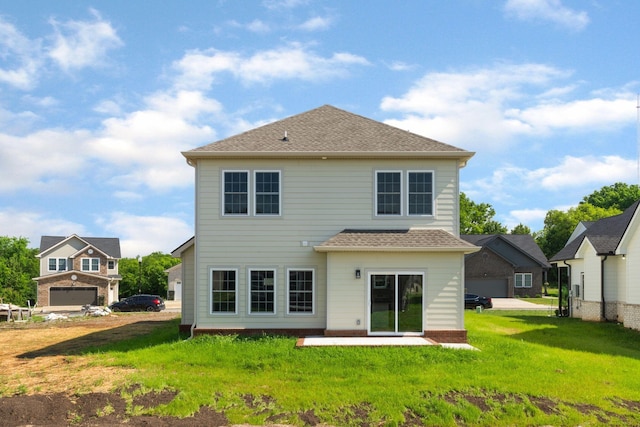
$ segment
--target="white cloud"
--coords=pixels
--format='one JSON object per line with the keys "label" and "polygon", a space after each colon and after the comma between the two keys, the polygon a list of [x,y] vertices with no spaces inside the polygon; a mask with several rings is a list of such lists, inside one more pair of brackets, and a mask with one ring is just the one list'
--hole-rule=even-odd
{"label": "white cloud", "polygon": [[[0,133],[0,192],[10,192],[27,188],[34,192],[60,193],[70,190],[68,186],[60,184],[77,175],[88,166],[85,162],[87,155],[83,143],[91,135],[86,131],[69,131],[53,129],[34,132],[24,136],[16,136]],[[71,157],[68,153],[75,153]]]}
{"label": "white cloud", "polygon": [[39,40],[31,40],[18,31],[15,26],[5,20],[0,15],[0,56],[3,60],[3,65],[0,69],[0,81],[23,90],[29,90],[37,84],[40,69],[42,65],[41,53]]}
{"label": "white cloud", "polygon": [[52,218],[50,213],[45,213],[30,211],[21,211],[14,209],[0,211],[0,230],[10,230],[10,236],[23,237],[29,239],[29,248],[39,248],[41,235],[53,235],[68,236],[75,233],[81,235],[86,233],[84,225],[57,218]]}
{"label": "white cloud", "polygon": [[403,113],[402,118],[385,121],[386,123],[472,150],[493,151],[507,149],[515,137],[524,135],[547,136],[551,132],[561,130],[579,132],[620,128],[634,122],[634,97],[628,89],[614,90],[600,90],[582,99],[568,99],[576,85],[568,85],[563,81],[572,74],[567,71],[541,64],[499,64],[494,67],[447,73],[429,73],[416,82],[406,93],[399,97],[386,96],[381,103],[381,110]]}
{"label": "white cloud", "polygon": [[54,27],[53,45],[49,51],[49,56],[64,70],[79,69],[87,67],[103,66],[106,61],[108,51],[122,46],[123,44],[116,31],[109,22],[103,20],[98,11],[92,10],[95,21],[75,21],[71,20],[61,23],[52,18],[49,23]]}
{"label": "white cloud", "polygon": [[559,191],[570,187],[587,188],[592,188],[605,185],[610,185],[616,182],[628,182],[635,181],[637,174],[637,161],[616,156],[587,156],[583,157],[565,156],[559,165],[549,168],[542,168],[528,172],[526,177],[530,184],[539,185],[548,190]]}
{"label": "white cloud", "polygon": [[246,26],[249,31],[256,33],[260,33],[262,34],[267,33],[271,30],[270,29],[269,25],[264,22],[260,20],[256,19],[251,22]]}
{"label": "white cloud", "polygon": [[564,6],[560,0],[508,0],[505,5],[505,11],[507,15],[523,21],[546,21],[551,22],[559,26],[575,31],[583,30],[590,22],[588,14],[583,11],[576,11]]}
{"label": "white cloud", "polygon": [[[157,93],[145,99],[145,108],[132,112],[121,117],[110,117],[104,120],[100,129],[70,131],[62,129],[50,129],[32,132],[22,136],[0,133],[0,193],[10,193],[24,188],[36,192],[59,193],[73,190],[72,181],[90,169],[93,177],[108,175],[110,184],[116,186],[115,191],[130,191],[145,188],[163,192],[174,188],[193,185],[193,169],[187,165],[180,152],[214,141],[216,133],[210,126],[199,124],[199,120],[210,122],[216,117],[220,117],[222,107],[217,101],[204,97],[201,93],[182,91],[177,93]],[[118,109],[116,104],[102,104],[102,108]],[[4,119],[0,108],[0,122]]]}
{"label": "white cloud", "polygon": [[563,102],[556,100],[549,102],[545,102],[523,110],[513,109],[505,112],[505,116],[527,124],[538,133],[545,133],[552,130],[561,129],[589,130],[616,128],[630,123],[634,120],[636,104],[632,93],[620,93],[609,99],[596,98]]}
{"label": "white cloud", "polygon": [[192,236],[194,232],[192,227],[184,221],[174,216],[138,216],[124,212],[114,212],[104,217],[98,218],[97,223],[103,227],[109,234],[120,238],[122,257],[135,257],[139,255],[145,255],[157,251],[168,253]]}
{"label": "white cloud", "polygon": [[[531,228],[530,224],[538,224],[543,223],[545,218],[548,211],[543,209],[521,209],[517,210],[511,210],[503,221],[507,228],[510,230],[519,224],[527,225]],[[536,229],[532,229],[532,231],[536,231]]]}
{"label": "white cloud", "polygon": [[283,47],[259,52],[246,57],[236,52],[228,52],[212,49],[191,51],[173,65],[179,74],[176,79],[177,86],[183,88],[208,89],[219,73],[229,73],[245,84],[259,83],[264,84],[279,80],[292,80],[319,81],[334,77],[341,77],[346,75],[350,67],[357,65],[369,65],[368,61],[360,56],[343,52],[336,53],[328,57],[322,57],[298,43],[293,43]]}
{"label": "white cloud", "polygon": [[298,28],[304,31],[308,31],[310,32],[324,30],[328,29],[332,23],[332,19],[325,17],[313,17],[298,26]]}
{"label": "white cloud", "polygon": [[217,101],[206,98],[199,92],[182,91],[174,94],[162,93],[154,94],[145,100],[147,108],[130,113],[121,118],[109,118],[103,121],[103,128],[97,132],[88,145],[94,158],[113,166],[111,183],[120,187],[135,188],[144,186],[158,192],[193,184],[193,171],[186,163],[180,152],[212,141],[215,137],[215,131],[208,126],[198,124],[198,119],[205,114],[210,119],[221,112],[221,106]]}

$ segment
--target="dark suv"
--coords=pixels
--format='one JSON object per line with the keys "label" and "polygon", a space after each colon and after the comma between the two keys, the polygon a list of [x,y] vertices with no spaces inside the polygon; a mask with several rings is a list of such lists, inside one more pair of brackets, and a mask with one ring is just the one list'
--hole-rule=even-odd
{"label": "dark suv", "polygon": [[141,294],[125,298],[117,302],[112,303],[109,307],[113,312],[126,311],[160,311],[165,309],[165,304],[163,300],[160,296],[156,295]]}

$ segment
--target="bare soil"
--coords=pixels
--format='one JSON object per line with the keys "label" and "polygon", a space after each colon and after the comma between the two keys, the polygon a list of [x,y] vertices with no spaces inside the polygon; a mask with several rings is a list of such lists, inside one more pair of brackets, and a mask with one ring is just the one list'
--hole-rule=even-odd
{"label": "bare soil", "polygon": [[[154,313],[131,313],[89,318],[73,318],[41,323],[0,323],[0,397],[0,424],[7,427],[20,426],[111,426],[124,424],[130,426],[228,426],[228,420],[223,414],[204,407],[192,417],[180,419],[171,417],[141,416],[130,416],[126,414],[127,405],[120,392],[115,392],[129,372],[127,369],[98,366],[91,363],[89,357],[81,355],[83,349],[150,333],[164,323],[180,315],[173,312]],[[149,409],[169,402],[175,397],[175,392],[146,393],[134,398],[133,405]]]}

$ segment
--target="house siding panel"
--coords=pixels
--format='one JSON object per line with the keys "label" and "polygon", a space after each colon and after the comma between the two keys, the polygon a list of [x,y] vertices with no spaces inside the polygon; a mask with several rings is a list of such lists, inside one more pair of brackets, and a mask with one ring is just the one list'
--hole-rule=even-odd
{"label": "house siding panel", "polygon": [[[254,160],[198,160],[196,170],[196,232],[198,240],[196,279],[199,283],[197,299],[197,328],[285,328],[291,324],[291,317],[286,315],[286,269],[293,267],[315,268],[316,278],[316,313],[312,316],[295,316],[295,327],[325,328],[327,323],[326,302],[326,255],[313,251],[313,246],[321,243],[346,228],[407,228],[418,226],[444,229],[454,234],[458,232],[457,216],[453,214],[458,211],[457,164],[456,160],[403,160],[401,169],[397,160],[277,160],[258,159]],[[375,187],[375,172],[379,170],[434,170],[435,215],[431,217],[377,217],[374,213]],[[253,170],[281,170],[281,215],[264,217],[250,215],[241,217],[223,216],[219,209],[221,201],[222,173],[226,170],[248,170],[253,188]],[[276,315],[247,315],[248,268],[276,268],[277,290]],[[212,267],[234,268],[238,270],[238,315],[210,315],[209,272]],[[436,327],[451,326],[451,315],[457,327],[462,328],[459,313],[446,313],[457,298],[454,292],[450,297],[440,296],[438,302],[444,304],[442,314],[433,313],[429,320]],[[352,314],[349,319],[337,317],[336,321],[353,329]],[[443,283],[455,287],[459,282],[452,282],[450,277]]]}

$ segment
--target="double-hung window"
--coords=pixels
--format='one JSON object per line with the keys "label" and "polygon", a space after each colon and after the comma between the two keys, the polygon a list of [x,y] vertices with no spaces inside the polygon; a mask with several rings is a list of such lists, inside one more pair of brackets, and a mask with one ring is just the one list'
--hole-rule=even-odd
{"label": "double-hung window", "polygon": [[407,175],[408,185],[408,215],[433,215],[433,172],[409,171]]}
{"label": "double-hung window", "polygon": [[249,314],[275,314],[275,270],[249,270],[249,295]]}
{"label": "double-hung window", "polygon": [[230,314],[237,314],[237,270],[211,269],[210,275],[211,293],[211,313]]}
{"label": "double-hung window", "polygon": [[376,215],[402,215],[401,205],[402,207],[402,176],[401,172],[382,171],[376,173]]}
{"label": "double-hung window", "polygon": [[82,258],[81,263],[81,267],[82,271],[90,271],[95,272],[99,271],[100,263],[100,259],[98,258]]}
{"label": "double-hung window", "polygon": [[66,271],[67,269],[67,259],[65,258],[49,258],[48,261],[48,270],[51,271]]}
{"label": "double-hung window", "polygon": [[280,215],[280,171],[255,171],[255,215]]}
{"label": "double-hung window", "polygon": [[280,171],[255,171],[253,175],[253,188],[251,187],[250,178],[250,173],[247,171],[223,171],[223,215],[248,216],[251,212],[256,216],[278,216],[281,212],[281,175]]}
{"label": "double-hung window", "polygon": [[287,310],[288,314],[314,314],[314,270],[310,269],[288,269],[288,308]]}
{"label": "double-hung window", "polygon": [[224,171],[224,215],[248,215],[249,187],[249,174],[245,171]]}
{"label": "double-hung window", "polygon": [[516,273],[515,276],[515,287],[518,288],[531,288],[532,286],[532,273]]}
{"label": "double-hung window", "polygon": [[376,191],[375,212],[377,216],[390,216],[413,215],[423,216],[434,214],[434,207],[433,172],[429,171],[409,171],[405,174],[400,171],[377,171],[375,182]]}

